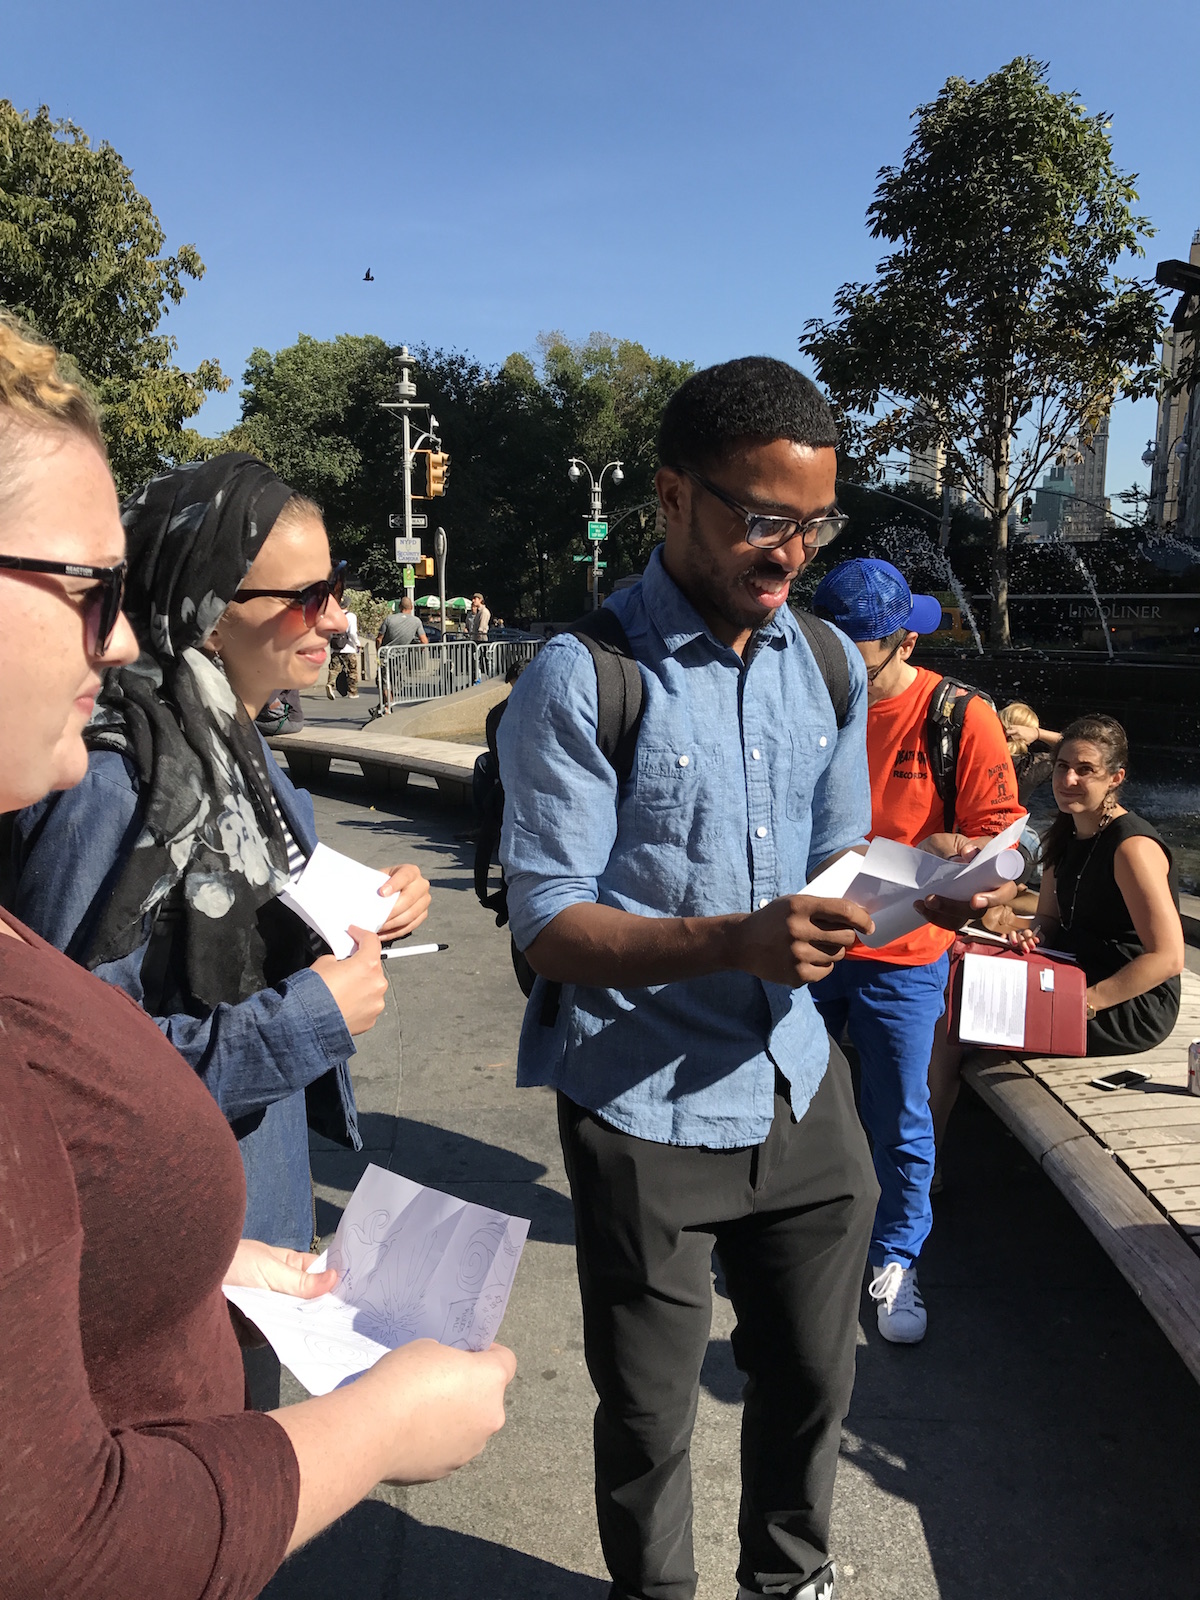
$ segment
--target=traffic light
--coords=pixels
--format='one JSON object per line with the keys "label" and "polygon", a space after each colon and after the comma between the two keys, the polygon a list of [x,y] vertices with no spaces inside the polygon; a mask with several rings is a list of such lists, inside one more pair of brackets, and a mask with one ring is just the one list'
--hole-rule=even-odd
{"label": "traffic light", "polygon": [[430,451],[427,458],[428,464],[428,497],[444,496],[450,458],[446,452]]}
{"label": "traffic light", "polygon": [[422,578],[431,578],[435,576],[435,564],[432,556],[424,556],[414,564],[414,570],[417,577]]}
{"label": "traffic light", "polygon": [[1020,510],[1019,520],[1022,525],[1027,524],[1031,521],[1034,508],[1034,502],[1031,496],[1027,495],[1022,498]]}

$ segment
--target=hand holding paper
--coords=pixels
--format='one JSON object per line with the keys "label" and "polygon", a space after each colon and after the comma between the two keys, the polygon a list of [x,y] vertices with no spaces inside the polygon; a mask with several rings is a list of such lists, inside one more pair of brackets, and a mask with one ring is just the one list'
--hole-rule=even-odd
{"label": "hand holding paper", "polygon": [[852,853],[840,858],[807,884],[805,894],[845,898],[867,909],[875,923],[874,933],[863,936],[863,944],[875,949],[918,928],[926,919],[913,903],[932,894],[954,902],[968,902],[975,894],[992,892],[1007,882],[1016,881],[1025,863],[1014,847],[1028,819],[1023,813],[1010,827],[983,846],[970,862],[947,861],[895,841],[876,837],[863,857]]}
{"label": "hand holding paper", "polygon": [[378,891],[389,881],[388,875],[368,867],[322,844],[318,843],[300,877],[279,898],[328,943],[335,956],[342,960],[352,954],[355,944],[348,931],[352,925],[377,933],[387,920],[399,895],[381,896]]}
{"label": "hand holding paper", "polygon": [[422,1337],[474,1352],[488,1348],[499,1328],[530,1223],[429,1189],[369,1164],[348,1203],[327,1256],[313,1263],[313,1269],[336,1268],[340,1276],[333,1291],[305,1301],[259,1288],[225,1285],[226,1296],[263,1332],[283,1362],[312,1394],[323,1394],[361,1374],[389,1350]]}

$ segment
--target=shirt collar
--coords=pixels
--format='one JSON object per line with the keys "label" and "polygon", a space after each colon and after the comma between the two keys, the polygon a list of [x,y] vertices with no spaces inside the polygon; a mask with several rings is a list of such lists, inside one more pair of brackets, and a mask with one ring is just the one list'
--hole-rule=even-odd
{"label": "shirt collar", "polygon": [[[707,638],[717,650],[728,650],[711,632],[692,604],[667,572],[662,560],[662,544],[653,550],[641,579],[641,593],[647,616],[659,633],[668,652],[674,654],[699,637]],[[784,648],[799,628],[786,603],[760,632],[759,647],[768,642],[778,648]]]}

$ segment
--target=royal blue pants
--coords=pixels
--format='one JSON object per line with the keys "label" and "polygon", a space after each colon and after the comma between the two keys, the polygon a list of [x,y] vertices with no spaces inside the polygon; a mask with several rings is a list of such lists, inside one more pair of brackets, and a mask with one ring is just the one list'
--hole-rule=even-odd
{"label": "royal blue pants", "polygon": [[949,957],[944,954],[935,962],[919,966],[902,966],[866,959],[842,960],[810,991],[832,1040],[840,1041],[845,1031],[858,1052],[861,1066],[861,1114],[873,1147],[874,1165],[881,1190],[868,1255],[869,1263],[876,1268],[894,1260],[907,1267],[915,1262],[932,1227],[930,1191],[935,1159],[934,1125],[929,1103],[928,1070],[935,1026],[944,1009]]}

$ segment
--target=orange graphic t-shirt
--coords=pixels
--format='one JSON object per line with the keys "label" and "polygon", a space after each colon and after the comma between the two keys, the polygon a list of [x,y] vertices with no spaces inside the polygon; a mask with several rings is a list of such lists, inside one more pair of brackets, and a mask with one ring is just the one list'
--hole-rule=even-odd
{"label": "orange graphic t-shirt", "polygon": [[[918,666],[916,680],[901,693],[869,707],[866,739],[872,798],[872,837],[879,836],[916,846],[932,834],[945,831],[944,808],[930,769],[926,728],[929,704],[942,676]],[[956,830],[972,838],[1000,833],[1021,813],[1014,771],[1000,719],[984,701],[974,697],[965,709],[957,767]],[[858,943],[847,955],[853,958],[872,959],[904,966],[934,962],[954,942],[954,933],[928,924],[876,950]]]}

